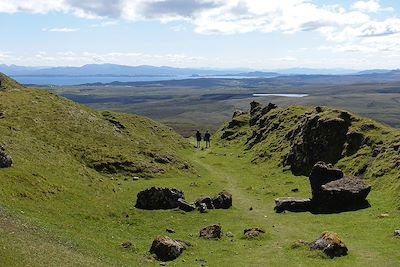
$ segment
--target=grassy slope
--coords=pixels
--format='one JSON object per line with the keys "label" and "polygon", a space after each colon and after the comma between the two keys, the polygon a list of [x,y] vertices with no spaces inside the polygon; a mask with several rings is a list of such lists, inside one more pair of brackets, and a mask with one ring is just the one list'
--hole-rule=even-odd
{"label": "grassy slope", "polygon": [[[17,90],[12,92],[0,92],[0,110],[5,111],[6,119],[0,119],[0,141],[14,158],[15,164],[13,168],[0,170],[0,205],[4,207],[0,212],[0,265],[15,266],[27,265],[40,266],[46,265],[97,266],[121,265],[130,266],[141,265],[155,236],[164,234],[167,227],[177,230],[171,236],[189,241],[193,245],[173,264],[185,266],[266,266],[319,266],[323,264],[335,266],[395,266],[400,260],[398,250],[399,240],[392,238],[392,232],[400,223],[399,212],[395,205],[391,191],[380,185],[394,180],[393,176],[383,176],[375,184],[369,199],[372,205],[369,209],[347,213],[327,215],[314,215],[307,213],[274,214],[274,197],[292,195],[306,197],[310,194],[308,182],[304,177],[296,177],[279,167],[279,157],[273,157],[265,161],[251,162],[260,150],[243,151],[243,145],[239,139],[231,142],[219,142],[210,150],[195,150],[180,141],[175,145],[176,136],[163,127],[143,118],[115,114],[106,114],[107,119],[111,115],[127,127],[129,134],[120,132],[100,114],[43,91],[30,90],[26,91]],[[137,192],[151,186],[171,186],[183,189],[189,202],[201,195],[213,195],[224,189],[233,193],[234,205],[232,209],[211,211],[205,215],[195,212],[186,214],[178,211],[144,211],[133,208]],[[291,244],[298,239],[313,240],[324,230],[338,231],[350,249],[350,256],[331,260],[324,259],[321,255],[302,248],[292,249]],[[154,175],[153,179],[144,179],[134,182],[123,178],[136,174],[124,169],[118,174],[100,173],[89,167],[98,161],[116,162],[119,154],[133,162],[143,161],[148,168],[144,168],[145,175]],[[201,240],[197,237],[199,228],[219,222],[225,232],[232,231],[234,238],[223,237],[220,241]],[[242,238],[243,229],[255,226],[264,228],[267,232],[263,238],[251,241]],[[175,159],[169,165],[154,163],[154,154]],[[136,246],[133,250],[120,249],[120,243],[130,240]],[[186,160],[195,166],[196,171],[185,171],[180,169]],[[155,124],[163,136],[162,140],[153,135]],[[166,169],[165,174],[155,173],[151,166]],[[377,216],[387,211],[391,217],[382,219]],[[299,188],[299,193],[291,193],[292,188]],[[136,155],[143,150],[153,152]],[[250,129],[246,126],[240,130],[246,132]]]}

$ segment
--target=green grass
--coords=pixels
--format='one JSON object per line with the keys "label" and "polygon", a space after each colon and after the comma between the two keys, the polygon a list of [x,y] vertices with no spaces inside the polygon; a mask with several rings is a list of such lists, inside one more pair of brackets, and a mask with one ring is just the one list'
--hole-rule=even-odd
{"label": "green grass", "polygon": [[[0,111],[5,111],[6,119],[0,119],[0,141],[14,160],[14,167],[0,170],[0,266],[159,266],[159,263],[143,263],[153,240],[157,235],[167,235],[190,242],[192,246],[170,265],[183,266],[302,266],[396,266],[400,261],[399,240],[392,237],[393,231],[399,228],[400,216],[396,198],[399,183],[396,169],[378,178],[367,178],[374,188],[368,197],[372,208],[339,214],[315,215],[308,213],[292,213],[276,214],[273,209],[275,198],[283,196],[310,197],[308,178],[293,176],[290,171],[280,166],[280,153],[254,162],[254,157],[263,151],[268,155],[268,146],[279,146],[280,135],[276,135],[269,141],[250,150],[244,150],[245,135],[230,142],[218,140],[219,133],[214,136],[211,149],[195,150],[193,140],[184,140],[160,124],[141,117],[112,113],[99,113],[65,100],[45,91],[32,90],[0,91]],[[184,191],[187,200],[194,201],[198,196],[211,195],[226,190],[233,194],[233,208],[226,210],[212,210],[205,214],[197,212],[186,213],[174,210],[160,211],[147,211],[134,208],[137,192],[153,186],[175,187]],[[325,230],[337,232],[349,248],[349,255],[331,260],[305,248],[292,248],[292,244],[299,240],[314,241]],[[228,230],[234,234],[233,239],[225,236],[220,240],[205,240],[198,238],[200,228],[216,223],[220,223],[225,234]],[[243,239],[243,230],[252,227],[259,227],[266,230],[266,234],[255,240]],[[93,169],[96,164],[129,162],[134,164],[105,171]],[[378,160],[381,165],[390,164],[393,155],[389,153]],[[133,242],[135,248],[123,250],[120,245],[127,241]],[[126,129],[120,130],[110,119],[120,122]],[[238,130],[246,133],[252,130],[247,125]],[[165,228],[174,228],[176,234],[167,234]],[[157,163],[160,158],[170,160],[168,164]],[[381,213],[390,213],[388,218],[378,218]],[[302,112],[302,108],[294,108],[294,115]],[[138,181],[132,181],[132,176],[144,177]],[[373,173],[378,173],[382,168],[377,165]],[[292,188],[299,188],[299,193],[292,193]],[[378,136],[378,132],[371,132],[371,136]],[[386,137],[391,140],[391,131]]]}

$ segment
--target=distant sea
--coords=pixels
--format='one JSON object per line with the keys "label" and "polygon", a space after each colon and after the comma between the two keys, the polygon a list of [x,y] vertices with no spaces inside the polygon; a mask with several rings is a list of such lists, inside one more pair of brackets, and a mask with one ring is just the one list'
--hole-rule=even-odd
{"label": "distant sea", "polygon": [[195,77],[187,75],[180,76],[10,76],[18,82],[22,84],[35,85],[43,85],[66,86],[79,85],[83,84],[94,83],[110,83],[115,81],[122,82],[133,82],[154,81],[177,80],[188,79],[211,78],[238,79],[254,78],[255,77],[235,76],[197,76]]}

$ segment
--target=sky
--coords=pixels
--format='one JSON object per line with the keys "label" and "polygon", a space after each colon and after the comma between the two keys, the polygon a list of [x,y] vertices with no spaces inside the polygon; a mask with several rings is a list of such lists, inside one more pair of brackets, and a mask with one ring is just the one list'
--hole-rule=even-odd
{"label": "sky", "polygon": [[109,63],[129,65],[144,65],[209,68],[244,68],[268,70],[300,67],[317,68],[374,69],[380,68],[397,69],[400,65],[400,1],[392,0],[341,1],[337,0],[173,0],[0,0],[0,64],[31,66],[77,66],[96,63]]}

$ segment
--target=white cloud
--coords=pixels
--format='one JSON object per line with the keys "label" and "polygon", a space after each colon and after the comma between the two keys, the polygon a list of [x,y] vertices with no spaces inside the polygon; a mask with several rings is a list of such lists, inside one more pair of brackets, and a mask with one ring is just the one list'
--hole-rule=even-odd
{"label": "white cloud", "polygon": [[48,28],[43,28],[42,31],[49,32],[76,32],[80,30],[79,28],[70,28],[64,27],[62,28],[54,28],[46,29]]}
{"label": "white cloud", "polygon": [[[258,0],[112,0],[34,0],[0,0],[0,12],[7,13],[24,12],[44,14],[50,12],[61,12],[73,14],[79,17],[90,19],[103,19],[93,27],[102,27],[115,24],[120,19],[131,21],[144,20],[157,20],[164,23],[172,21],[182,21],[193,24],[196,33],[209,34],[221,33],[226,34],[232,34],[254,32],[279,32],[290,34],[306,31],[316,31],[329,41],[345,44],[351,44],[363,45],[366,37],[374,39],[396,34],[400,32],[400,18],[395,17],[384,19],[374,13],[394,9],[383,7],[378,0],[357,1],[348,10],[339,4],[326,6],[318,5],[315,1],[307,0],[264,1]],[[45,31],[70,32],[80,30],[72,28],[52,28]],[[177,31],[184,29],[179,27],[170,28]]]}

